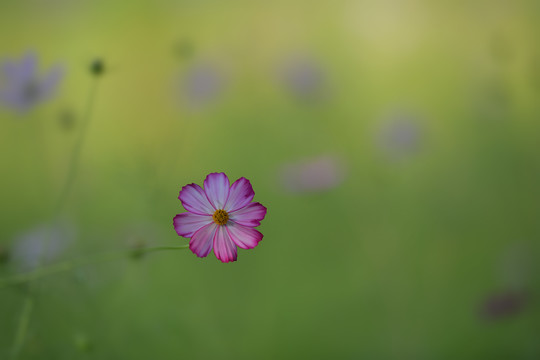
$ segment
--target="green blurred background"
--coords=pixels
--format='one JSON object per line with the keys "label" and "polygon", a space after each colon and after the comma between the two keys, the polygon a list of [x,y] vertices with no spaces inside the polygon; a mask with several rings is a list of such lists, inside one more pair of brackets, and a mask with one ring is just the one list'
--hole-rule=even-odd
{"label": "green blurred background", "polygon": [[[258,200],[269,209],[260,229],[265,238],[254,250],[239,250],[238,263],[222,264],[212,254],[201,260],[188,250],[172,251],[86,266],[30,284],[0,288],[0,358],[39,359],[361,359],[540,359],[539,255],[540,167],[540,3],[536,1],[254,1],[20,1],[3,1],[0,6],[0,59],[20,60],[29,50],[37,54],[42,74],[58,63],[67,70],[53,98],[24,113],[0,108],[0,275],[5,278],[25,270],[23,260],[36,255],[68,173],[71,155],[83,127],[84,108],[93,80],[87,68],[95,58],[103,59],[107,70],[99,80],[94,107],[80,155],[74,184],[60,216],[62,227],[47,258],[51,262],[137,246],[180,245],[189,242],[175,233],[171,218],[184,211],[177,197],[182,185],[202,182],[209,172],[225,171],[232,181],[243,176],[251,180]],[[25,301],[31,295],[34,304],[19,353],[12,357]],[[31,248],[17,243],[34,238]]]}

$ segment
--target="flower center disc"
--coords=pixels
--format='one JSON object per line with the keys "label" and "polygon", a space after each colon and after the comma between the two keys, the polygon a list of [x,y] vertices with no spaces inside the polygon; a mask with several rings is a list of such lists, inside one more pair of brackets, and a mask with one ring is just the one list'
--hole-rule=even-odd
{"label": "flower center disc", "polygon": [[217,210],[216,210],[212,217],[215,223],[219,225],[224,225],[228,222],[229,218],[229,217],[228,213],[225,210],[219,209]]}

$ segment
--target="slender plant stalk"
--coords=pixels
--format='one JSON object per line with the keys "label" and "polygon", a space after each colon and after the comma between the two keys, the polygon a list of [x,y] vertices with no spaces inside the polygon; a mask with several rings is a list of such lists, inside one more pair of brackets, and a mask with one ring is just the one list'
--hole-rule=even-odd
{"label": "slender plant stalk", "polygon": [[140,256],[148,253],[169,250],[178,250],[187,249],[190,245],[185,245],[181,246],[163,246],[123,250],[103,253],[71,260],[67,260],[46,266],[40,267],[34,270],[9,277],[0,280],[0,288],[8,286],[26,283],[41,279],[48,276],[64,272],[67,272],[83,266],[90,265],[102,262],[124,258],[127,256],[132,255]]}
{"label": "slender plant stalk", "polygon": [[81,131],[78,139],[71,154],[71,159],[69,165],[65,183],[63,187],[53,212],[53,219],[56,220],[63,207],[64,207],[77,174],[78,166],[78,162],[84,141],[86,137],[86,133],[90,122],[97,90],[98,82],[98,78],[93,78],[91,87],[85,108]]}
{"label": "slender plant stalk", "polygon": [[22,348],[23,347],[30,319],[34,305],[34,300],[32,295],[29,292],[24,300],[22,311],[19,319],[18,324],[15,335],[14,345],[13,346],[11,355],[11,359],[17,359]]}
{"label": "slender plant stalk", "polygon": [[[83,114],[82,128],[75,144],[72,152],[65,183],[63,187],[53,210],[52,223],[55,224],[67,200],[75,179],[78,167],[78,162],[83,144],[86,136],[86,132],[91,118],[94,103],[97,90],[98,78],[94,76]],[[34,299],[33,300],[34,292],[29,292],[19,320],[19,329],[15,338],[12,350],[12,359],[16,360],[25,342],[26,328],[29,322],[32,310]],[[51,235],[50,231],[43,244],[43,252],[39,260],[41,266],[47,253]],[[3,281],[0,281],[0,287],[2,287]]]}
{"label": "slender plant stalk", "polygon": [[[11,360],[15,360],[18,358],[26,338],[26,334],[29,324],[34,305],[34,299],[29,288],[26,288],[21,311],[15,330],[13,344],[11,349],[10,358]],[[34,154],[35,158],[38,162],[37,167],[41,168],[40,171],[47,167],[46,162],[46,158],[47,150],[45,145],[44,136],[45,130],[42,123],[34,115],[31,120],[32,126],[35,131],[35,136],[34,141],[35,145]],[[2,287],[2,283],[0,280],[0,288]]]}

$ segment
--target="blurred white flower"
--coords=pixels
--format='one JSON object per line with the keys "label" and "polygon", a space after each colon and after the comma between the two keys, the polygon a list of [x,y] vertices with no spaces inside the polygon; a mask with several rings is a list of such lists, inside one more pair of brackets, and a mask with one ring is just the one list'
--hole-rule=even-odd
{"label": "blurred white flower", "polygon": [[416,117],[410,114],[402,112],[396,112],[381,121],[376,140],[379,147],[388,157],[394,160],[398,160],[415,154],[419,152],[423,145],[425,134],[420,122]]}
{"label": "blurred white flower", "polygon": [[345,177],[345,166],[343,160],[337,156],[329,155],[323,155],[306,159],[293,163],[289,163],[282,166],[280,173],[282,186],[289,192],[297,193],[322,191],[334,188],[340,185],[343,181]]}
{"label": "blurred white flower", "polygon": [[35,227],[16,236],[13,241],[11,257],[15,267],[19,271],[27,271],[51,262],[59,258],[65,252],[67,248],[75,239],[75,229],[73,224],[64,221],[53,224],[42,224]]}
{"label": "blurred white flower", "polygon": [[47,100],[53,96],[58,85],[63,75],[63,68],[59,65],[53,66],[44,76],[40,77],[38,73],[37,58],[36,54],[32,53],[28,53],[19,61],[3,60],[0,66],[0,102],[4,105],[17,111],[22,112],[29,110],[38,104]]}

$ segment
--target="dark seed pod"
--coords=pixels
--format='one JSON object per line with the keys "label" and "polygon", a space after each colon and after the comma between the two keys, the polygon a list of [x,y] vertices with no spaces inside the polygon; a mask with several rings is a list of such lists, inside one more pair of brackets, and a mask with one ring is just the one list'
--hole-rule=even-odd
{"label": "dark seed pod", "polygon": [[102,59],[96,58],[98,59],[93,60],[91,64],[90,65],[90,71],[92,75],[97,77],[102,75],[105,71],[105,67],[104,63]]}

